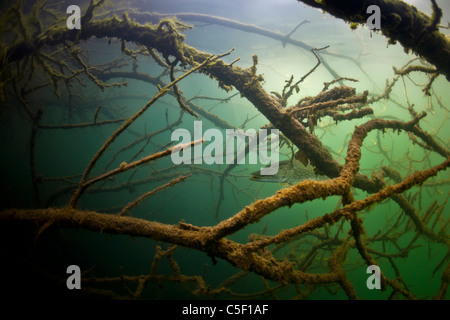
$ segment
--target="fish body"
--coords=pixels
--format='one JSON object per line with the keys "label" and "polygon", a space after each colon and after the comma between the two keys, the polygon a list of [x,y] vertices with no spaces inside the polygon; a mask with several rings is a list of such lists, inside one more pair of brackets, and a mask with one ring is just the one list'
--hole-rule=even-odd
{"label": "fish body", "polygon": [[322,180],[329,179],[325,176],[316,174],[313,166],[309,165],[305,166],[301,161],[294,159],[290,160],[285,160],[278,163],[278,172],[273,175],[261,175],[259,171],[253,172],[249,178],[250,180],[262,182],[268,182],[284,184],[288,184],[292,185],[308,179],[317,180]]}

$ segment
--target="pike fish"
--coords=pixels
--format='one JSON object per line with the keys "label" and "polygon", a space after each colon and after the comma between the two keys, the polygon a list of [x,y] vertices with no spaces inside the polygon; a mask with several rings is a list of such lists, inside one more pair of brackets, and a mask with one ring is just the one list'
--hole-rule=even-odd
{"label": "pike fish", "polygon": [[325,180],[329,178],[323,175],[319,175],[314,171],[314,167],[309,164],[306,166],[300,161],[295,158],[291,160],[286,160],[279,162],[278,172],[274,175],[261,175],[259,170],[252,173],[249,179],[254,181],[265,182],[270,182],[284,184],[288,184],[293,185],[305,180],[309,179],[314,180]]}

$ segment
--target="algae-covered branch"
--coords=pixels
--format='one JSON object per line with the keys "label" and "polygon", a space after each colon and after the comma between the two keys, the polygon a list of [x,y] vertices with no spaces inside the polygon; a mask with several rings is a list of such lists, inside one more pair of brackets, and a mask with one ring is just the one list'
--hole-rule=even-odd
{"label": "algae-covered branch", "polygon": [[[383,36],[362,26],[352,30],[346,22],[365,24],[366,11],[361,1],[301,1],[333,14],[324,19],[320,11],[296,3],[236,1],[226,2],[197,0],[188,3],[175,0],[140,4],[129,1],[81,1],[73,12],[59,1],[47,0],[4,3],[0,19],[1,54],[0,93],[0,146],[2,150],[0,177],[0,245],[4,262],[0,271],[9,278],[3,286],[11,293],[47,296],[128,298],[287,299],[400,299],[447,298],[450,243],[448,205],[449,192],[448,81],[448,42],[441,32],[445,11],[433,0],[431,18],[401,1],[374,1],[380,7]],[[69,278],[78,277],[82,286],[67,286],[67,270],[80,270]],[[367,286],[368,270],[376,270],[377,285]],[[254,172],[272,176],[268,179],[252,179]],[[422,280],[410,274],[427,274]]]}

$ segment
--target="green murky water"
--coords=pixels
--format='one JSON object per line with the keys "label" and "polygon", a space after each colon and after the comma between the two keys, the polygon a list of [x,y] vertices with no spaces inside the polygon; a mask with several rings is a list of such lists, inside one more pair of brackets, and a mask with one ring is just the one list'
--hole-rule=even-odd
{"label": "green murky water", "polygon": [[[84,230],[48,228],[35,242],[36,228],[20,226],[2,237],[5,270],[29,275],[33,288],[25,292],[16,289],[19,294],[54,290],[59,293],[64,284],[53,284],[51,274],[66,280],[66,266],[77,264],[86,277],[98,278],[146,275],[162,275],[147,282],[139,298],[160,299],[210,298],[217,299],[290,299],[304,296],[310,299],[347,299],[345,293],[338,284],[312,286],[277,283],[250,272],[230,284],[225,282],[242,270],[221,259],[216,260],[197,250],[178,247],[172,255],[180,270],[174,269],[167,258],[153,264],[157,245],[166,251],[171,245],[148,239],[106,234]],[[359,80],[344,84],[355,88],[358,95],[367,89],[370,97],[382,94],[386,84],[394,79],[393,66],[400,68],[415,56],[404,52],[400,44],[388,46],[386,38],[364,26],[352,31],[349,24],[295,1],[148,1],[106,3],[112,9],[135,7],[142,11],[165,13],[200,13],[229,19],[286,35],[303,20],[309,20],[290,36],[312,48],[328,47],[320,57],[340,76]],[[130,216],[168,224],[186,223],[198,226],[212,226],[238,212],[258,199],[269,197],[283,187],[276,183],[262,183],[249,180],[249,175],[263,165],[246,163],[233,168],[221,190],[220,177],[227,164],[194,164],[190,166],[174,166],[169,156],[96,184],[82,195],[79,208],[114,214],[141,195],[185,173],[193,175],[185,181],[151,196],[129,211]],[[421,299],[429,299],[438,294],[442,274],[448,263],[448,247],[419,233],[394,201],[388,200],[360,213],[367,234],[363,237],[384,275],[391,280],[400,276],[400,285]],[[295,82],[311,70],[317,61],[311,51],[260,34],[200,21],[186,20],[193,28],[184,32],[186,44],[205,52],[219,54],[235,48],[233,53],[223,58],[228,63],[239,57],[235,65],[247,68],[253,65],[252,56],[258,55],[257,74],[264,75],[263,89],[280,93],[292,74]],[[412,120],[407,105],[413,103],[416,113],[426,111],[428,116],[419,123],[441,145],[448,149],[449,126],[447,112],[450,99],[448,82],[443,75],[435,79],[430,96],[421,91],[430,79],[426,74],[412,73],[397,80],[389,96],[371,105],[373,116],[336,123],[329,117],[322,117],[313,132],[339,163],[343,164],[348,142],[355,127],[375,118],[405,121]],[[97,121],[130,117],[159,91],[152,83],[117,76],[106,83],[128,81],[127,87],[101,89],[84,76],[80,83],[73,82],[70,91],[60,82],[60,97],[55,96],[50,86],[25,97],[34,112],[42,105],[44,112],[40,123],[50,125],[92,122],[99,106]],[[44,181],[37,184],[42,207],[61,207],[67,204],[81,175],[92,157],[119,125],[107,125],[71,130],[39,128],[36,138],[35,164],[37,173]],[[32,130],[30,118],[12,93],[3,104],[0,132],[2,156],[0,160],[1,208],[38,208],[31,181],[29,142]],[[159,100],[108,148],[91,173],[95,176],[166,148],[171,141],[171,129],[147,138],[127,149],[123,148],[143,136],[161,129],[179,118],[180,108],[175,98],[168,95]],[[363,143],[360,172],[369,176],[385,165],[397,170],[402,177],[438,164],[444,160],[440,155],[413,143],[407,133],[372,131]],[[233,128],[258,129],[269,121],[247,100],[236,91],[226,92],[218,87],[217,81],[201,74],[194,74],[178,83],[183,96],[227,122]],[[309,264],[307,271],[313,273],[328,273],[327,262],[331,254],[346,238],[350,228],[348,221],[310,232],[276,251],[274,257]],[[251,234],[273,235],[335,210],[340,204],[340,197],[334,196],[279,209],[227,238],[245,244]],[[443,171],[420,187],[415,186],[403,194],[422,218],[431,211],[425,225],[448,240],[449,209],[445,205],[449,192],[448,171]],[[122,54],[120,41],[94,38],[79,43],[84,61],[93,66],[122,59],[114,71],[134,71],[170,81],[151,57],[140,54],[135,60]],[[358,296],[365,299],[387,299],[393,292],[367,289],[367,266],[353,246],[344,260],[344,269]],[[299,85],[300,91],[288,99],[288,107],[304,97],[317,95],[334,76],[322,64]],[[177,276],[179,272],[188,277],[199,276],[212,290],[225,286],[228,290],[211,296],[193,295],[198,286],[196,281],[177,282],[166,276]],[[92,283],[96,289],[111,290],[121,296],[130,297],[129,292],[136,290],[136,282]],[[176,128],[184,128],[192,132],[195,118],[185,113]],[[280,160],[289,159],[292,151],[285,145],[280,148]],[[201,118],[204,130],[218,127],[208,119]],[[441,1],[444,14],[442,25],[448,22],[449,6]],[[45,83],[49,79],[37,73],[33,79],[34,84]],[[366,192],[354,188],[355,200],[366,198]],[[415,5],[429,13],[429,5],[416,1]],[[56,181],[46,179],[79,175]],[[134,51],[140,47],[127,43]]]}

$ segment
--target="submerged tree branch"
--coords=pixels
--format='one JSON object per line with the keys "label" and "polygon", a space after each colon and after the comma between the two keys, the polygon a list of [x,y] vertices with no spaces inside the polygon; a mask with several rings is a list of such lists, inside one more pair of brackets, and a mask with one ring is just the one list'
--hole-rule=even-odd
{"label": "submerged tree branch", "polygon": [[[421,189],[412,195],[404,193],[450,167],[450,153],[445,143],[421,128],[419,122],[428,114],[416,112],[408,101],[410,121],[374,119],[355,127],[344,140],[347,151],[344,165],[340,165],[313,132],[318,119],[328,115],[341,121],[359,118],[375,112],[368,105],[388,96],[398,76],[387,87],[383,95],[368,100],[368,90],[357,96],[355,88],[344,86],[329,88],[339,80],[324,84],[325,88],[314,97],[304,97],[289,107],[287,101],[298,87],[323,61],[316,55],[318,61],[314,68],[294,84],[293,76],[287,81],[281,94],[267,92],[262,83],[265,78],[257,73],[258,56],[253,55],[253,65],[248,68],[235,66],[236,58],[229,65],[220,58],[226,55],[213,56],[185,44],[183,32],[191,27],[165,15],[129,12],[139,20],[131,20],[125,12],[122,17],[96,16],[92,12],[105,1],[90,2],[81,30],[69,30],[56,24],[43,32],[40,21],[33,29],[33,35],[23,28],[25,20],[36,21],[36,12],[25,17],[21,12],[23,3],[13,8],[21,21],[20,38],[6,46],[2,57],[11,76],[13,96],[21,102],[31,123],[30,163],[33,188],[38,197],[38,178],[35,159],[37,132],[39,128],[53,129],[95,127],[114,122],[123,122],[98,150],[86,167],[78,183],[60,178],[69,184],[49,198],[67,192],[74,192],[68,206],[61,208],[6,209],[0,212],[0,221],[4,227],[30,225],[36,228],[35,241],[53,227],[86,229],[95,232],[142,237],[169,244],[167,251],[158,247],[149,274],[136,277],[123,275],[113,278],[88,278],[90,283],[121,282],[130,298],[139,297],[148,281],[174,281],[195,283],[198,287],[194,292],[212,296],[232,290],[224,285],[212,290],[206,284],[206,276],[184,276],[173,255],[178,246],[199,250],[211,258],[214,265],[217,257],[244,271],[224,282],[230,285],[248,271],[263,276],[264,292],[275,295],[274,291],[288,284],[324,285],[335,284],[351,299],[358,298],[355,287],[347,277],[345,261],[349,251],[356,248],[360,264],[372,264],[387,258],[400,280],[389,280],[383,271],[383,288],[392,287],[392,295],[399,293],[410,299],[415,298],[401,277],[393,258],[402,257],[419,245],[415,242],[420,235],[450,249],[448,230],[449,221],[442,218],[447,198],[441,206],[435,202],[422,213]],[[152,170],[150,174],[133,180],[139,166],[203,141],[199,140],[168,148],[168,144],[153,142],[158,150],[147,156],[139,158],[153,135],[170,132],[181,123],[183,110],[193,115],[203,116],[219,127],[226,128],[229,124],[211,112],[198,108],[182,96],[176,83],[194,72],[203,73],[218,83],[219,87],[227,91],[235,89],[271,122],[265,126],[279,128],[293,155],[295,145],[299,150],[296,156],[330,178],[326,180],[305,180],[280,190],[264,199],[252,195],[246,184],[230,183],[233,193],[251,194],[252,202],[244,207],[239,206],[234,215],[211,226],[197,226],[181,221],[176,225],[125,216],[127,212],[147,197],[176,184],[196,173],[207,173],[211,178],[209,188],[214,189],[214,178],[219,177],[220,192],[216,207],[207,209],[216,217],[225,195],[224,185],[235,165],[228,165],[225,170],[187,167],[189,171],[181,171],[172,167]],[[96,107],[93,123],[47,126],[40,123],[42,112],[34,112],[25,98],[30,91],[39,90],[39,86],[18,85],[23,78],[31,79],[36,76],[34,68],[38,68],[50,81],[58,97],[60,81],[65,85],[70,96],[72,81],[83,85],[82,76],[96,84],[98,89],[108,88],[102,80],[118,77],[142,80],[157,86],[159,90],[155,96],[130,117],[111,121],[96,121],[101,107]],[[398,132],[405,131],[412,141],[426,150],[425,169],[413,172],[412,157],[402,168],[409,166],[404,177],[393,168],[379,166],[370,177],[360,173],[360,166],[365,140],[372,131],[384,132],[389,129]],[[115,168],[90,178],[91,172],[113,142],[152,105],[172,89],[179,104],[177,120],[171,123],[167,108],[160,120],[168,125],[147,135],[147,126],[141,138],[121,147],[106,166],[114,165],[117,153],[131,150],[133,154],[128,164],[125,160]],[[306,211],[306,222],[269,235],[266,224],[261,234],[248,236],[248,242],[241,243],[227,238],[270,215],[277,215],[278,209],[338,195],[340,200],[336,208],[310,219]],[[128,204],[120,206],[116,215],[102,213],[108,210],[80,210],[77,205],[86,188],[132,170],[128,181],[112,186],[105,184],[89,191],[115,191],[124,189],[134,193],[138,185],[161,179],[169,182],[133,198]],[[85,61],[76,45],[81,40],[92,41],[92,37],[120,40],[122,54],[133,61],[131,72],[121,58],[107,65],[100,71]],[[290,39],[293,31],[285,35],[227,19],[195,14],[183,14],[176,17],[218,24],[258,34],[315,51],[303,42]],[[374,205],[392,198],[402,210],[388,217],[387,228],[372,236],[365,235],[363,216]],[[315,7],[331,7],[339,3],[338,14],[345,10],[345,17],[363,19],[361,11],[353,11],[359,1],[353,0],[344,4],[339,1],[313,1]],[[433,0],[435,14],[424,27],[432,35],[414,34],[419,50],[427,38],[438,42],[437,27],[441,14]],[[163,71],[157,78],[137,71],[137,59],[140,54],[152,59]],[[167,258],[174,275],[156,275],[157,264],[161,258]],[[445,297],[448,285],[448,265],[442,276],[439,298]],[[392,160],[377,136],[377,144],[373,148],[392,164]],[[399,235],[411,232],[413,238],[406,247],[398,244]],[[358,200],[353,195],[352,186],[373,193]],[[403,33],[403,17],[394,10],[385,22],[396,19]],[[444,161],[434,167],[428,155],[432,152],[443,157]],[[438,71],[428,68],[408,68],[405,72],[417,71],[433,73],[444,72],[436,65]],[[408,18],[420,17],[419,26],[426,20],[421,13],[405,11]],[[190,70],[175,80],[176,66]],[[398,252],[385,252],[385,242],[393,245]],[[383,251],[368,246],[382,241]],[[437,266],[436,270],[447,263],[448,253]],[[388,5],[397,10],[404,8],[393,1]],[[270,287],[266,279],[280,282],[276,287]],[[388,26],[389,35],[393,40],[397,32]],[[135,291],[126,285],[127,280],[136,283]],[[135,50],[128,46],[131,41],[141,47]],[[133,149],[140,141],[146,144],[138,150]],[[165,84],[162,77],[169,77],[171,83]],[[88,113],[90,118],[95,110],[91,107]],[[395,184],[387,186],[390,177]],[[342,156],[345,151],[333,152]],[[309,242],[312,236],[318,242]],[[71,174],[70,179],[79,178]]]}
{"label": "submerged tree branch", "polygon": [[[419,11],[414,7],[402,1],[394,0],[375,0],[370,2],[370,5],[376,5],[380,8],[381,14],[381,26],[382,34],[387,37],[390,43],[400,42],[406,52],[411,50],[435,66],[438,71],[446,76],[448,81],[450,81],[450,41],[438,30],[436,20],[438,16],[436,15],[431,18]],[[369,4],[365,1],[359,0],[329,0],[325,1],[307,0],[298,0],[310,6],[321,9],[344,21],[365,24],[369,16],[366,11]],[[436,3],[432,4],[437,7]]]}

